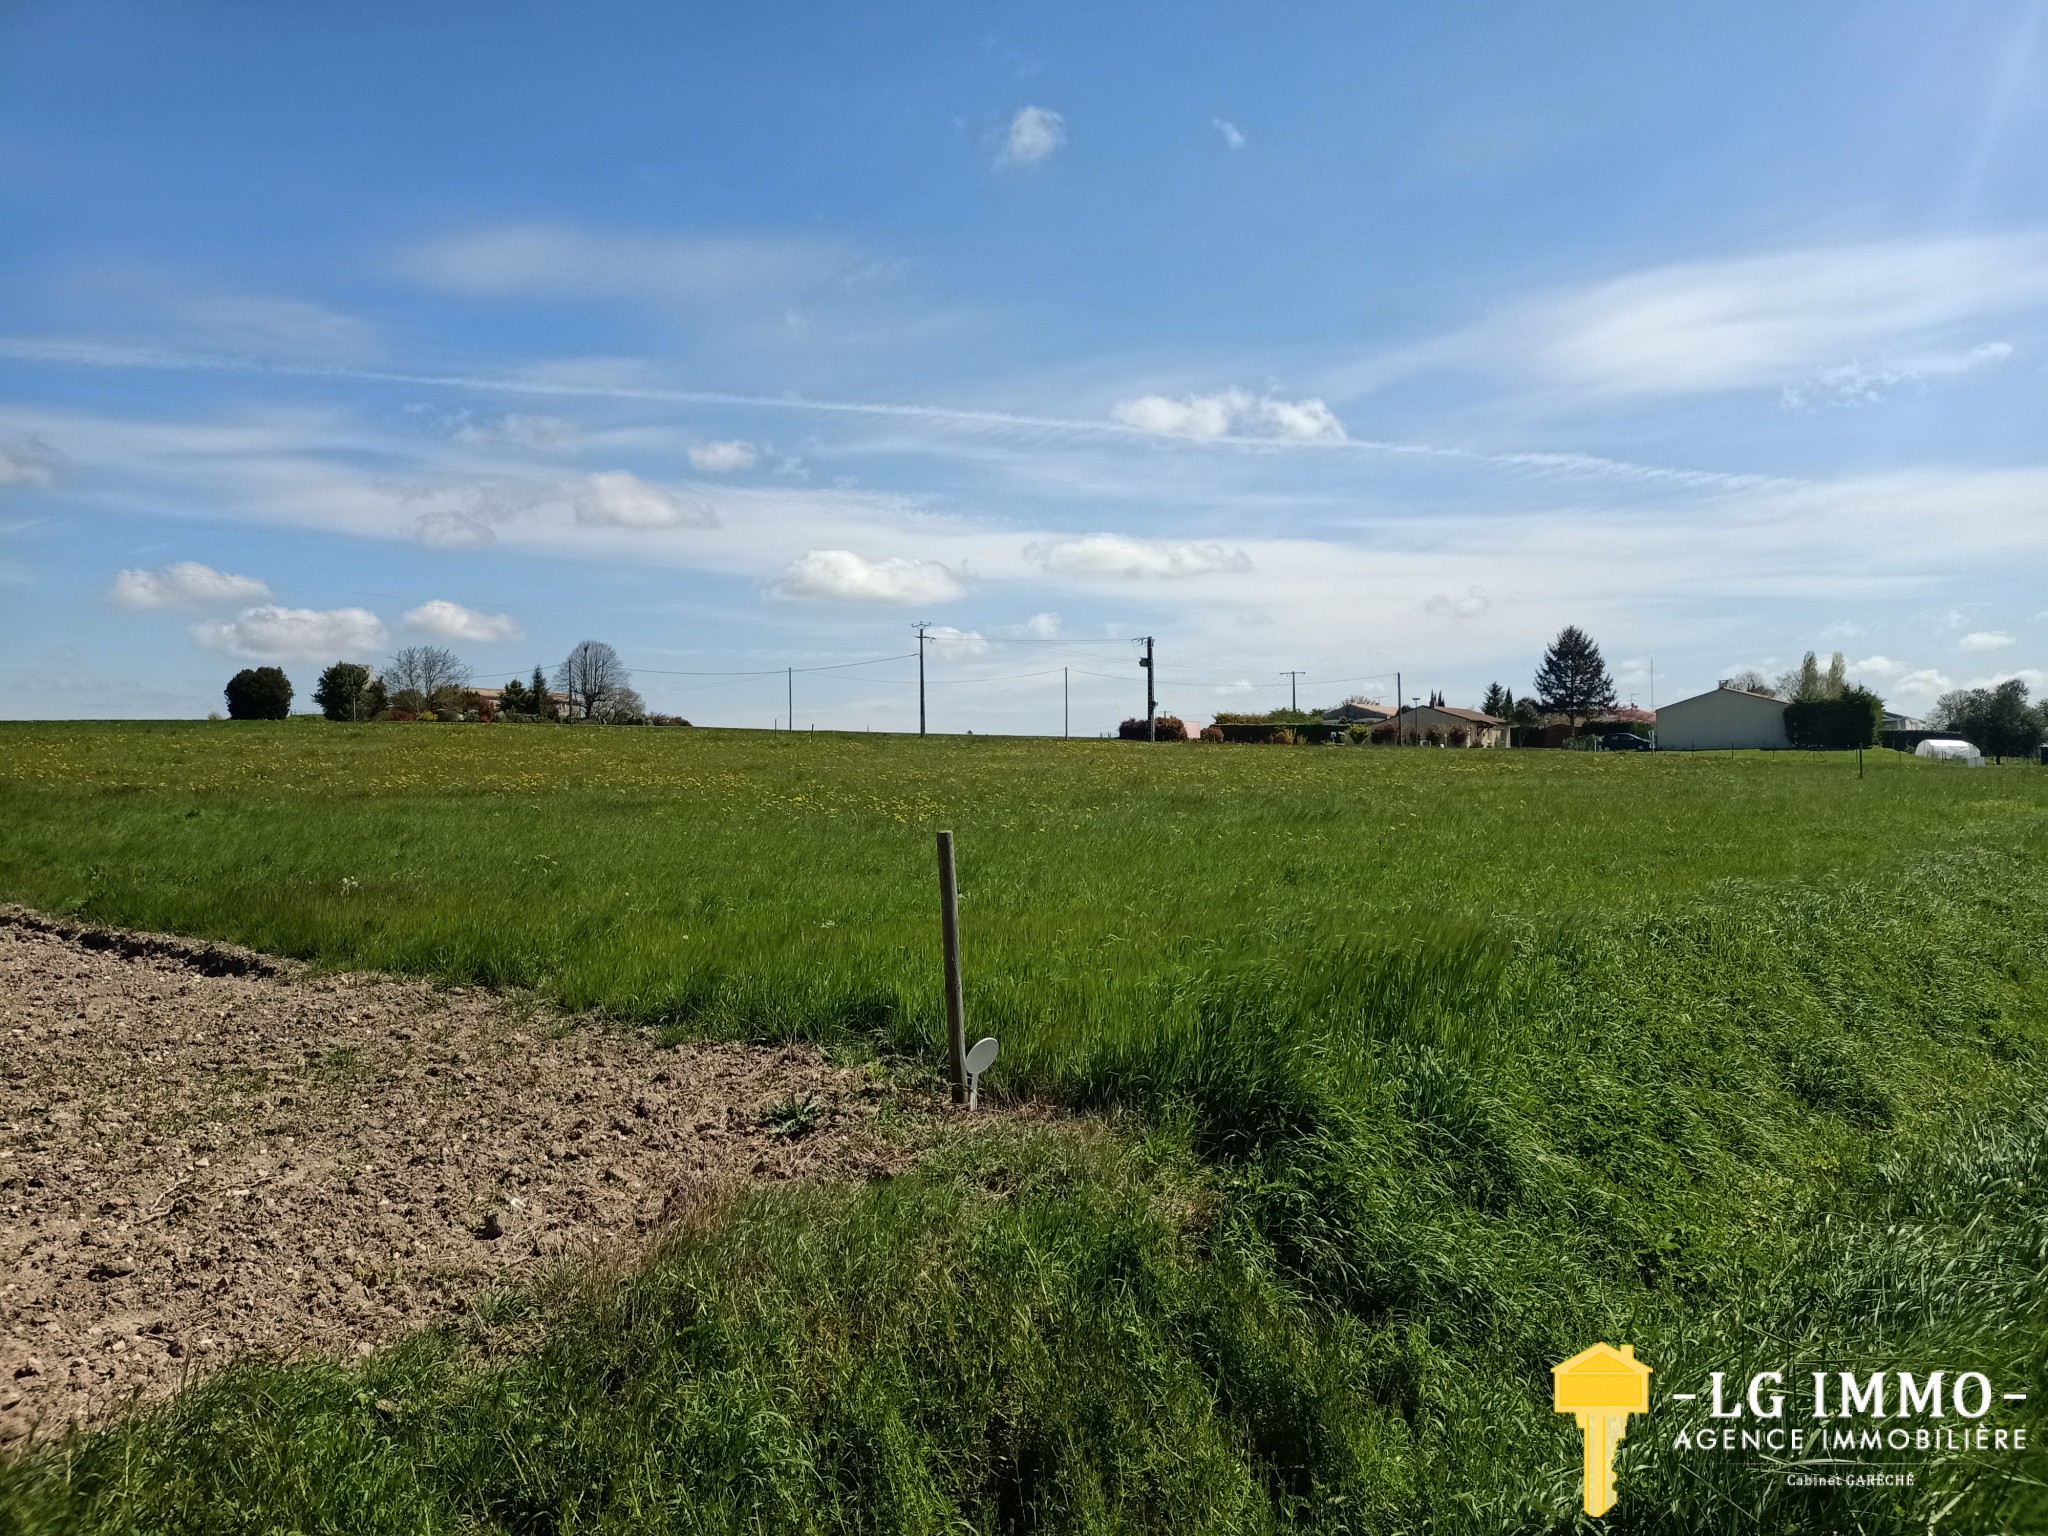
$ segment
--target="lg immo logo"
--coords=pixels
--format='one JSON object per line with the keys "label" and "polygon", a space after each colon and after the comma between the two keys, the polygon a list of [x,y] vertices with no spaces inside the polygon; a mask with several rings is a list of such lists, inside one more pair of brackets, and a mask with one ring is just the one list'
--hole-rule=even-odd
{"label": "lg immo logo", "polygon": [[[1958,1453],[2024,1452],[2028,1447],[2028,1426],[1996,1421],[2026,1399],[2026,1392],[1998,1390],[1983,1371],[1940,1369],[1873,1371],[1771,1369],[1749,1373],[1709,1372],[1696,1391],[1670,1391],[1667,1402],[1682,1415],[1670,1445],[1673,1453],[1723,1455],[1753,1452],[1765,1458],[1771,1473],[1808,1486],[1912,1485],[1911,1459],[1921,1455],[1951,1459]],[[1584,1510],[1604,1516],[1616,1502],[1615,1456],[1633,1415],[1648,1412],[1651,1367],[1636,1358],[1633,1347],[1602,1342],[1553,1367],[1555,1410],[1573,1414],[1582,1434]]]}
{"label": "lg immo logo", "polygon": [[1733,1382],[1725,1371],[1709,1373],[1704,1392],[1673,1392],[1671,1401],[1693,1404],[1706,1400],[1705,1414],[1677,1431],[1672,1448],[1681,1451],[1751,1451],[1838,1459],[1857,1452],[1982,1452],[2025,1451],[2028,1426],[1996,1423],[1997,1410],[2026,1401],[2025,1392],[1996,1390],[1986,1373],[1938,1368],[1918,1371],[1758,1371]]}
{"label": "lg immo logo", "polygon": [[1574,1413],[1582,1437],[1583,1459],[1582,1504],[1588,1515],[1603,1516],[1616,1502],[1615,1456],[1631,1415],[1648,1411],[1650,1367],[1635,1358],[1633,1345],[1612,1346],[1602,1341],[1553,1367],[1555,1411]]}

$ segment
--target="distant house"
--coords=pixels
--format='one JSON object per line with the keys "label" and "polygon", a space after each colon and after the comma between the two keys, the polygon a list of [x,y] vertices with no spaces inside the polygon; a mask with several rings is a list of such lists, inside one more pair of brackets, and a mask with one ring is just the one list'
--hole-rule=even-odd
{"label": "distant house", "polygon": [[[467,690],[476,696],[482,704],[486,718],[494,718],[499,710],[504,690],[497,687],[484,687]],[[570,711],[571,699],[567,693],[550,690],[548,695],[559,713],[566,715]]]}
{"label": "distant house", "polygon": [[1446,706],[1410,706],[1400,710],[1398,728],[1402,741],[1409,743],[1433,741],[1470,747],[1506,747],[1509,743],[1508,722],[1480,711]]}
{"label": "distant house", "polygon": [[1922,731],[1928,728],[1924,720],[1888,710],[1882,713],[1881,731]]}
{"label": "distant house", "polygon": [[1657,746],[1662,750],[1781,749],[1791,747],[1784,723],[1786,701],[1738,688],[1724,680],[1713,691],[1662,706],[1657,712]]}

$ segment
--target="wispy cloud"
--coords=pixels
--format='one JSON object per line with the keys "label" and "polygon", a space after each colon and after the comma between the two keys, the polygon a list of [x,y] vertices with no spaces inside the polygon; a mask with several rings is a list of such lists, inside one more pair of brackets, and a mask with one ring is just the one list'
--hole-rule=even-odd
{"label": "wispy cloud", "polygon": [[1848,406],[1875,404],[1901,385],[1923,385],[1936,379],[1953,377],[2008,360],[2015,349],[2008,343],[1998,342],[1979,345],[1960,352],[1936,353],[1876,363],[1851,363],[1823,370],[1809,382],[1786,386],[1781,397],[1788,409],[1805,409],[1823,405]]}
{"label": "wispy cloud", "polygon": [[2016,644],[2013,635],[1998,631],[1974,631],[1964,635],[1955,643],[1958,650],[1969,652],[1982,652],[2003,649]]}
{"label": "wispy cloud", "polygon": [[900,557],[872,560],[845,549],[812,549],[791,564],[772,590],[785,597],[899,604],[925,603],[949,600],[961,596],[965,585],[951,569],[936,561]]}
{"label": "wispy cloud", "polygon": [[757,460],[757,450],[753,444],[740,440],[726,440],[695,443],[688,448],[688,456],[692,467],[702,472],[717,473],[736,471],[751,468]]}
{"label": "wispy cloud", "polygon": [[286,296],[245,294],[210,294],[185,298],[169,305],[168,321],[189,341],[267,356],[307,357],[347,362],[374,360],[383,349],[378,330],[367,321],[306,300]]}
{"label": "wispy cloud", "polygon": [[1237,125],[1220,117],[1212,119],[1213,125],[1231,150],[1241,150],[1247,142],[1246,135]]}
{"label": "wispy cloud", "polygon": [[1116,420],[927,404],[681,389],[592,379],[586,369],[563,377],[542,369],[513,375],[454,374],[254,362],[250,360],[78,340],[0,336],[0,357],[65,366],[234,373],[261,376],[323,378],[536,397],[723,406],[912,422],[973,432],[1009,432],[1036,439],[1141,439],[1172,435],[1191,443],[1223,447],[1288,448],[1500,468],[1546,477],[1656,484],[1687,489],[1743,491],[1798,484],[1782,476],[1649,464],[1577,452],[1472,449],[1433,443],[1362,438],[1231,434],[1215,438],[1163,433]]}
{"label": "wispy cloud", "polygon": [[191,637],[203,648],[236,658],[262,661],[362,659],[382,650],[387,638],[382,623],[373,612],[356,606],[320,611],[267,604],[245,610],[232,621],[201,622],[192,626]]}
{"label": "wispy cloud", "polygon": [[529,223],[491,227],[451,234],[413,248],[399,259],[402,274],[437,289],[483,298],[574,297],[627,300],[666,305],[787,294],[874,271],[875,262],[838,243],[809,237],[662,235],[590,230],[565,224]]}
{"label": "wispy cloud", "polygon": [[1483,588],[1475,585],[1456,595],[1441,593],[1431,596],[1424,604],[1424,611],[1434,616],[1469,619],[1486,613],[1493,603]]}
{"label": "wispy cloud", "polygon": [[448,600],[432,600],[409,611],[403,616],[407,628],[443,639],[460,642],[491,643],[519,637],[520,628],[510,616],[485,614]]}
{"label": "wispy cloud", "polygon": [[576,446],[582,431],[577,423],[562,417],[542,414],[509,413],[488,421],[464,420],[453,432],[456,441],[473,446],[511,445],[542,450],[559,450]]}
{"label": "wispy cloud", "polygon": [[0,487],[41,487],[51,485],[55,479],[54,469],[46,453],[35,450],[16,449],[12,450],[0,449]]}
{"label": "wispy cloud", "polygon": [[124,569],[118,572],[109,594],[121,606],[142,609],[195,608],[250,602],[270,596],[266,584],[257,578],[221,572],[200,562],[183,561],[158,570]]}
{"label": "wispy cloud", "polygon": [[1252,562],[1243,550],[1216,543],[1183,543],[1137,538],[1111,533],[1097,533],[1076,538],[1033,542],[1025,547],[1024,556],[1051,575],[1070,578],[1173,579],[1250,571]]}
{"label": "wispy cloud", "polygon": [[1757,389],[1812,389],[1820,375],[1836,370],[1836,387],[1858,388],[1859,368],[1875,377],[1891,364],[1856,364],[1856,358],[1892,358],[1923,379],[1980,367],[2005,355],[1971,330],[2048,304],[2048,232],[2028,231],[2012,235],[1888,241],[1667,265],[1513,305],[1479,325],[1359,364],[1334,376],[1345,390],[1369,388],[1405,373],[1444,367],[1521,375],[1588,396],[1655,396]]}
{"label": "wispy cloud", "polygon": [[1068,140],[1063,114],[1048,108],[1028,104],[1016,113],[1009,126],[1000,163],[1023,166],[1035,165],[1048,159],[1060,150]]}
{"label": "wispy cloud", "polygon": [[1175,398],[1158,395],[1143,396],[1117,403],[1111,415],[1121,424],[1144,434],[1183,437],[1198,441],[1215,441],[1230,437],[1268,437],[1292,443],[1336,443],[1347,439],[1342,424],[1322,400],[1311,398],[1293,401],[1234,390]]}
{"label": "wispy cloud", "polygon": [[575,496],[575,516],[579,524],[634,529],[709,528],[718,526],[718,517],[710,504],[641,479],[625,470],[592,474]]}

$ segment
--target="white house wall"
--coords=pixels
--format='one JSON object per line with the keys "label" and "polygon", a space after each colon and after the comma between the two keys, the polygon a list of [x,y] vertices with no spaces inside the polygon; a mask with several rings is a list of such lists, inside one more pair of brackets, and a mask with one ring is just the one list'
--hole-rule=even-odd
{"label": "white house wall", "polygon": [[1657,745],[1662,750],[1780,749],[1791,746],[1784,727],[1785,702],[1735,690],[1719,689],[1662,707],[1657,712]]}

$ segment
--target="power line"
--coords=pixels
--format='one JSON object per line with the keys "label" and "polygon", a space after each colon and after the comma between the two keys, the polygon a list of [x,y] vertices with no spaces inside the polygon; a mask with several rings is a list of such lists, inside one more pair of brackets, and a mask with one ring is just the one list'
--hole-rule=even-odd
{"label": "power line", "polygon": [[830,664],[801,668],[793,667],[727,671],[683,671],[633,666],[630,671],[655,675],[694,677],[728,677],[739,678],[759,676],[772,676],[775,671],[814,673],[839,671],[909,658],[917,653],[902,653],[895,655],[844,663]]}

